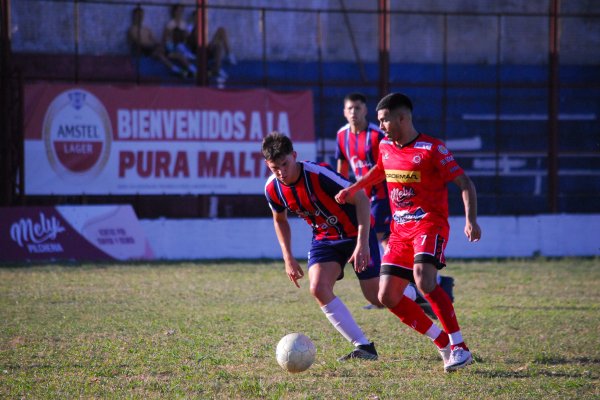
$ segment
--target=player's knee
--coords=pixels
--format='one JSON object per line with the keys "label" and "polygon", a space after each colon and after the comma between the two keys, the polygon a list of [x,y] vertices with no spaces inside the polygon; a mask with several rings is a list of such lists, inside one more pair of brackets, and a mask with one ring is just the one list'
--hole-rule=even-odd
{"label": "player's knee", "polygon": [[378,294],[378,299],[381,304],[388,308],[394,308],[398,303],[400,299],[397,295],[397,294],[387,291],[383,290],[385,291],[380,291]]}
{"label": "player's knee", "polygon": [[332,288],[328,285],[317,281],[310,284],[310,292],[312,296],[318,300],[322,301],[322,300],[327,298],[330,297],[330,296],[332,292]]}

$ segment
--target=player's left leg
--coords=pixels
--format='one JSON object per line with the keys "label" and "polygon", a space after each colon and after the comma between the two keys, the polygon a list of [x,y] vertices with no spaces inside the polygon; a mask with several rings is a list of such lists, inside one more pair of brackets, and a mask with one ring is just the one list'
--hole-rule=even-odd
{"label": "player's left leg", "polygon": [[379,277],[374,277],[374,278],[358,280],[364,297],[370,303],[362,308],[364,309],[380,309],[385,308],[381,303],[378,298],[379,282]]}
{"label": "player's left leg", "polygon": [[380,302],[378,298],[379,284],[379,277],[381,262],[381,256],[376,232],[371,228],[369,237],[370,260],[367,270],[360,272],[355,271],[364,297],[370,303],[362,308],[366,309],[380,309],[385,307]]}
{"label": "player's left leg", "polygon": [[414,275],[417,286],[424,294],[424,296],[431,306],[432,310],[436,315],[440,321],[444,329],[448,334],[451,346],[451,352],[448,363],[444,366],[446,371],[452,371],[468,365],[472,362],[472,356],[463,338],[451,299],[438,283],[436,278],[437,272],[437,267],[430,263],[415,263],[414,268]]}

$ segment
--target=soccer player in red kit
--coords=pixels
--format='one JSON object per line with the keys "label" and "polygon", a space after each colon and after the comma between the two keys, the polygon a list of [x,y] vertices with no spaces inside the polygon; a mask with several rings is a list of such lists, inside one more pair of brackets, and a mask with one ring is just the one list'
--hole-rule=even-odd
{"label": "soccer player in red kit", "polygon": [[[380,301],[405,324],[432,339],[437,346],[444,361],[444,369],[448,372],[463,368],[472,362],[472,355],[463,339],[452,302],[436,281],[437,270],[445,267],[444,250],[449,236],[447,183],[452,182],[459,186],[465,210],[466,222],[464,231],[469,241],[478,241],[481,236],[481,230],[477,222],[477,203],[475,186],[454,159],[452,154],[441,141],[417,131],[412,122],[413,105],[408,97],[397,92],[384,97],[377,106],[377,118],[387,138],[380,143],[378,163],[359,181],[337,194],[336,199],[342,204],[356,192],[386,179],[393,219],[388,247],[382,261],[379,294]],[[403,290],[410,281],[415,282],[418,288],[425,296],[445,330],[440,330],[415,302],[404,296]]]}
{"label": "soccer player in red kit", "polygon": [[[366,97],[361,93],[355,92],[345,96],[343,102],[343,113],[348,123],[339,129],[336,135],[336,148],[337,170],[344,178],[349,178],[349,170],[351,169],[356,180],[360,180],[377,162],[379,151],[379,143],[384,139],[385,135],[377,125],[367,122],[367,112]],[[391,214],[386,182],[382,181],[365,189],[371,201],[371,214],[375,223],[374,228],[378,240],[385,252],[390,232]],[[360,282],[363,293],[371,304],[364,307],[365,309],[378,308],[384,308],[377,298],[379,286],[379,277],[371,280],[364,280]],[[434,316],[428,304],[421,294],[417,294],[412,282],[405,290],[405,295],[418,302],[430,316]],[[437,281],[452,299],[453,278],[437,275]]]}
{"label": "soccer player in red kit", "polygon": [[288,211],[301,217],[314,229],[307,265],[311,293],[332,325],[349,341],[355,346],[355,350],[337,360],[360,359],[375,360],[378,356],[373,343],[368,340],[346,306],[334,293],[333,288],[336,281],[343,278],[346,262],[352,263],[359,280],[370,279],[379,276],[380,257],[375,236],[370,234],[370,213],[369,200],[362,190],[347,197],[347,204],[336,203],[335,195],[351,183],[328,167],[307,161],[299,162],[291,140],[283,134],[274,132],[263,138],[262,151],[266,164],[273,174],[265,184],[265,195],[272,211],[275,230],[282,252],[288,278],[299,288],[298,280],[305,274],[291,252],[291,233],[287,215]]}

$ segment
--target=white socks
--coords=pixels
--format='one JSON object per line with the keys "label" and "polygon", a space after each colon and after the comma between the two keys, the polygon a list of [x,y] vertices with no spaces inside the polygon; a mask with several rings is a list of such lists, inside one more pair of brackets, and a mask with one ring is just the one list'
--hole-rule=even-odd
{"label": "white socks", "polygon": [[328,304],[321,307],[322,310],[332,325],[349,341],[355,346],[369,344],[370,342],[365,336],[361,329],[354,320],[350,312],[342,301],[337,296]]}
{"label": "white socks", "polygon": [[434,323],[433,323],[430,328],[426,331],[425,335],[431,339],[433,341],[440,335],[441,331],[441,329]]}

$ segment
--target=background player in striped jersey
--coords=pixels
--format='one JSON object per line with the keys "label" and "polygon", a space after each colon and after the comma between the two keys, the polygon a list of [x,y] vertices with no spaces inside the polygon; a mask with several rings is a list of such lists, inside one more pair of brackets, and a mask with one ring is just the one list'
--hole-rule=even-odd
{"label": "background player in striped jersey", "polygon": [[[481,230],[477,222],[477,202],[475,186],[455,160],[450,152],[440,140],[418,132],[412,122],[413,105],[408,97],[397,92],[384,97],[377,106],[377,118],[387,138],[380,143],[378,162],[362,179],[350,187],[340,191],[336,198],[342,205],[349,196],[386,179],[393,219],[389,243],[382,260],[379,300],[405,324],[434,340],[444,360],[444,370],[451,371],[464,367],[472,362],[472,356],[463,338],[451,300],[436,282],[437,270],[445,267],[444,249],[449,236],[447,183],[452,182],[459,187],[464,205],[466,221],[464,231],[469,241],[478,241],[481,236]],[[409,281],[413,281],[424,294],[443,326],[443,331],[438,328],[416,303],[402,294]]]}
{"label": "background player in striped jersey", "polygon": [[[356,180],[360,180],[377,162],[379,151],[379,143],[385,136],[378,126],[367,121],[367,112],[366,97],[361,93],[354,92],[345,96],[343,102],[343,113],[348,123],[339,129],[336,135],[336,150],[337,170],[344,178],[349,178],[351,169]],[[379,242],[384,251],[387,246],[387,242],[390,232],[391,214],[386,181],[364,188],[371,201],[371,214],[375,222],[374,228]],[[361,288],[370,305],[363,308],[384,308],[377,298],[379,279],[361,280]],[[412,282],[405,290],[405,295],[419,303],[431,317],[435,317],[423,295],[417,294]],[[437,276],[438,281],[453,301],[452,291],[454,279],[450,277]]]}
{"label": "background player in striped jersey", "polygon": [[[359,280],[368,279],[378,276],[380,260],[375,235],[370,235],[370,211],[369,200],[363,190],[347,197],[347,203],[342,205],[336,202],[334,196],[351,183],[327,167],[307,161],[299,162],[291,140],[283,134],[273,132],[262,140],[262,152],[268,167],[273,174],[265,184],[265,195],[272,211],[275,231],[282,250],[286,273],[291,281],[299,288],[298,280],[304,276],[304,272],[291,252],[291,233],[287,215],[289,211],[303,218],[314,230],[307,264],[311,295],[314,297],[329,321],[356,349],[337,360],[342,361],[355,358],[374,360],[378,357],[374,344],[368,340],[346,306],[334,293],[333,288],[336,281],[343,278],[345,265],[348,261],[352,263]],[[370,252],[370,248],[378,251]]]}

